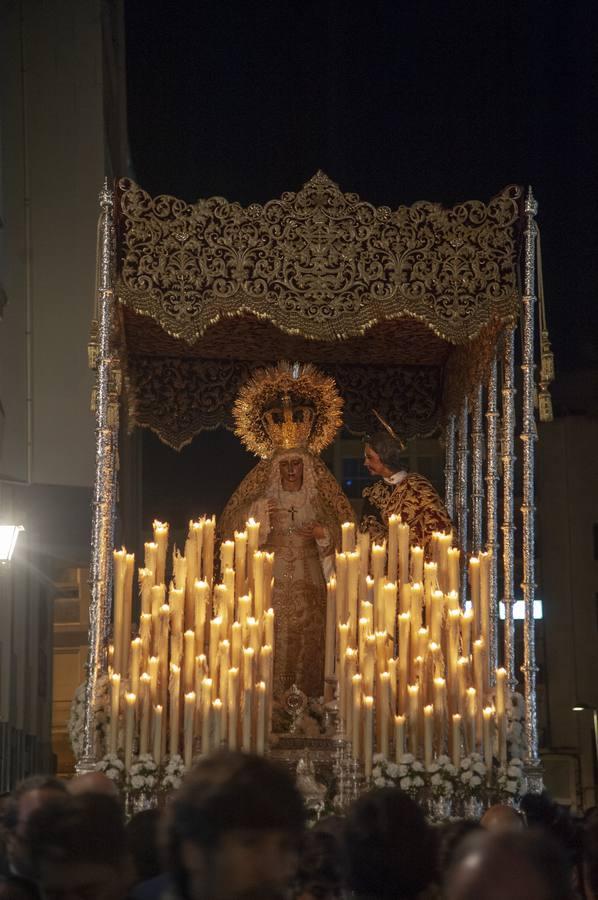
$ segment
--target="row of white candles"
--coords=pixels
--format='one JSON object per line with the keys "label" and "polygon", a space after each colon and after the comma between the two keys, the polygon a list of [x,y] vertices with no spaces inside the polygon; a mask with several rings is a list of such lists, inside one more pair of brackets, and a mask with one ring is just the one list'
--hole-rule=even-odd
{"label": "row of white candles", "polygon": [[391,516],[388,544],[370,546],[367,533],[356,536],[352,523],[342,525],[343,545],[336,562],[336,576],[328,581],[326,652],[327,685],[338,679],[340,714],[355,757],[362,759],[369,776],[375,747],[388,758],[393,736],[396,759],[408,749],[429,764],[434,755],[449,751],[457,765],[464,745],[468,752],[481,749],[488,767],[492,762],[495,728],[497,735],[500,764],[506,764],[506,670],[496,670],[496,691],[491,695],[489,683],[488,649],[490,610],[490,553],[483,553],[470,559],[469,572],[472,608],[461,611],[459,604],[459,550],[452,547],[452,535],[434,534],[429,562],[425,562],[423,548],[409,546],[409,527]]}
{"label": "row of white candles", "polygon": [[166,598],[165,571],[169,529],[166,523],[154,522],[154,541],[145,545],[145,566],[138,572],[141,607],[138,637],[130,640],[134,557],[124,549],[114,552],[114,644],[109,662],[111,689],[111,722],[115,723],[109,734],[109,753],[117,752],[119,713],[124,719],[125,766],[130,768],[135,743],[140,754],[151,753],[158,764],[167,751],[171,756],[182,752],[185,764],[190,765],[196,743],[204,755],[222,745],[264,754],[268,741],[271,721],[274,635],[274,614],[270,606],[274,555],[257,551],[259,524],[250,519],[244,532],[236,532],[233,540],[220,544],[221,583],[214,584],[214,518],[190,522],[184,557],[173,552],[172,581]]}

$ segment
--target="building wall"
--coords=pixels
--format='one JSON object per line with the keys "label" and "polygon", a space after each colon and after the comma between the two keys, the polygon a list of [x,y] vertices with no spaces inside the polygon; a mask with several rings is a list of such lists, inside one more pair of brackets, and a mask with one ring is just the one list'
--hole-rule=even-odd
{"label": "building wall", "polygon": [[594,554],[594,528],[598,520],[598,478],[596,450],[598,443],[598,419],[585,415],[562,417],[540,427],[538,450],[538,499],[539,595],[544,601],[544,633],[546,664],[547,745],[554,752],[579,754],[581,765],[581,788],[585,806],[596,803],[592,714],[587,712],[574,714],[572,707],[579,702],[598,707],[598,562]]}
{"label": "building wall", "polygon": [[[117,0],[63,0],[59,3],[35,0],[6,0],[0,7],[0,304],[4,310],[0,329],[0,517],[26,525],[10,570],[3,572],[0,585],[0,739],[3,748],[0,778],[5,786],[34,767],[49,767],[52,685],[52,607],[66,570],[88,567],[94,452],[94,421],[90,409],[92,378],[87,365],[87,344],[94,305],[98,196],[105,174],[126,173],[126,130],[123,126],[125,93],[121,26],[123,5]],[[22,746],[33,747],[32,739],[45,748],[43,761],[37,750],[25,753]],[[106,101],[110,102],[110,116],[103,114]]]}

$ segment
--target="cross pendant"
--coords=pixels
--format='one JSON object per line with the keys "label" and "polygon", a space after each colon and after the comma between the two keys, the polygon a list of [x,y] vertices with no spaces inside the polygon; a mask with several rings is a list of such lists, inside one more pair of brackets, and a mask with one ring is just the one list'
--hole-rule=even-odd
{"label": "cross pendant", "polygon": [[298,511],[298,509],[293,506],[291,506],[288,510],[288,511],[291,515],[291,520],[294,524],[295,519],[295,515]]}

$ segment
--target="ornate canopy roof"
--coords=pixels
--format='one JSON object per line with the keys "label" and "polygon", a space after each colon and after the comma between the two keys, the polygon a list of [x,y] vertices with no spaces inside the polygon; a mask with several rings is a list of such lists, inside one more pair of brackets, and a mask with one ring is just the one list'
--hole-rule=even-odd
{"label": "ornate canopy roof", "polygon": [[[118,293],[126,348],[125,371],[132,420],[152,428],[172,446],[181,446],[202,428],[230,424],[230,406],[239,384],[256,365],[287,359],[314,362],[334,374],[345,397],[366,391],[359,404],[346,403],[346,423],[356,431],[368,428],[365,404],[386,408],[387,417],[406,434],[428,432],[485,371],[503,326],[519,314],[518,265],[522,189],[511,185],[487,203],[468,201],[447,209],[427,201],[397,208],[375,207],[353,194],[343,192],[320,171],[300,191],[245,208],[217,197],[190,204],[169,196],[152,197],[127,178],[117,184]],[[386,383],[393,385],[386,397],[371,396]],[[398,388],[408,392],[401,401],[392,399]]]}

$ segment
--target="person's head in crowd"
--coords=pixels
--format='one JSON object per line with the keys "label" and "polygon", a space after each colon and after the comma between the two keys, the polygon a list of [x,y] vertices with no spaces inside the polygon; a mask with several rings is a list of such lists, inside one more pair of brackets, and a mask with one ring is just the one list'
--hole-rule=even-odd
{"label": "person's head in crowd", "polygon": [[326,831],[312,829],[304,834],[300,850],[299,864],[293,894],[294,900],[337,900],[342,897],[343,879],[341,852],[341,848],[337,839],[334,835]]}
{"label": "person's head in crowd", "polygon": [[460,846],[445,881],[445,900],[526,900],[572,900],[570,874],[565,855],[558,843],[547,835],[537,831],[491,833],[483,830],[465,839]]}
{"label": "person's head in crowd", "polygon": [[74,777],[67,783],[67,791],[73,795],[79,795],[88,793],[103,794],[118,800],[120,796],[116,783],[103,772],[95,771],[81,774]]}
{"label": "person's head in crowd", "polygon": [[595,808],[592,813],[586,814],[583,829],[583,843],[582,878],[585,900],[598,900],[598,812]]}
{"label": "person's head in crowd", "polygon": [[520,805],[521,812],[528,827],[537,829],[551,836],[560,846],[565,853],[570,867],[572,878],[576,878],[580,863],[581,843],[580,826],[573,819],[568,810],[554,801],[546,791],[539,794],[529,793],[522,798]]}
{"label": "person's head in crowd", "polygon": [[436,836],[418,805],[403,792],[395,788],[380,788],[365,794],[354,803],[347,816],[345,835],[345,849],[348,885],[357,897],[384,898],[395,900],[408,900],[415,897],[436,880]]}
{"label": "person's head in crowd", "polygon": [[66,795],[50,801],[32,814],[27,823],[25,834],[32,862],[32,874],[45,900],[125,900],[132,876],[132,868],[127,846],[123,814],[120,805],[111,797],[94,793],[86,793],[78,796]]}
{"label": "person's head in crowd", "polygon": [[64,782],[56,778],[48,776],[32,776],[18,784],[4,805],[2,820],[7,861],[10,872],[25,878],[30,877],[29,855],[24,836],[25,831],[29,818],[39,809],[56,798],[66,795],[66,786]]}
{"label": "person's head in crowd", "polygon": [[456,855],[459,851],[462,842],[471,835],[480,831],[481,825],[477,821],[470,819],[464,819],[445,824],[439,827],[438,832],[438,870],[441,876],[445,875],[452,865]]}
{"label": "person's head in crowd", "polygon": [[0,877],[0,900],[40,900],[40,895],[37,887],[33,881],[17,876]]}
{"label": "person's head in crowd", "polygon": [[277,900],[284,897],[296,871],[299,845],[305,822],[305,811],[302,798],[291,777],[285,769],[261,757],[223,751],[203,759],[188,775],[167,809],[167,848],[170,866],[177,889],[184,900]]}
{"label": "person's head in crowd", "polygon": [[486,810],[481,819],[480,824],[485,830],[497,833],[506,832],[518,832],[523,830],[525,826],[524,821],[520,813],[511,806],[500,804],[495,804]]}
{"label": "person's head in crowd", "polygon": [[153,808],[140,811],[134,815],[126,825],[126,832],[128,845],[135,871],[134,881],[137,883],[154,878],[162,872],[159,841],[159,834],[161,815],[159,809]]}

